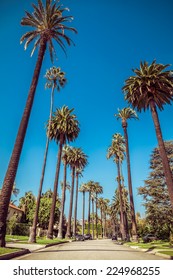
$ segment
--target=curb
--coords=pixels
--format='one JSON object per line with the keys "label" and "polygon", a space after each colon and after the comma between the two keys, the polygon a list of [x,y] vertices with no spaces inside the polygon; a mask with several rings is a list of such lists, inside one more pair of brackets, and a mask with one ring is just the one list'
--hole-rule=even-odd
{"label": "curb", "polygon": [[21,249],[20,251],[14,252],[7,254],[2,255],[0,256],[0,260],[9,260],[13,258],[17,257],[30,253],[29,249]]}
{"label": "curb", "polygon": [[124,245],[126,246],[136,250],[144,252],[150,254],[156,255],[162,257],[166,259],[173,260],[173,257],[162,253],[160,253],[157,251],[152,251],[154,252],[147,250],[149,249],[144,249],[137,247],[139,248],[133,248],[137,246],[134,246]]}
{"label": "curb", "polygon": [[173,260],[173,257],[162,253],[157,252],[154,254],[160,256],[169,260]]}

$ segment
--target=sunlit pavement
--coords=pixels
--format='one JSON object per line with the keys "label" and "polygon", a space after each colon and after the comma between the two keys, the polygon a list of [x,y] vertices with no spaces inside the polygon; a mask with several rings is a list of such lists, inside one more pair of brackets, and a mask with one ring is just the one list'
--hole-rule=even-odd
{"label": "sunlit pavement", "polygon": [[163,260],[162,257],[147,253],[143,252],[121,245],[116,244],[116,243],[109,239],[105,239],[103,240],[92,240],[76,242],[73,242],[57,245],[36,251],[31,253],[14,259],[15,260]]}

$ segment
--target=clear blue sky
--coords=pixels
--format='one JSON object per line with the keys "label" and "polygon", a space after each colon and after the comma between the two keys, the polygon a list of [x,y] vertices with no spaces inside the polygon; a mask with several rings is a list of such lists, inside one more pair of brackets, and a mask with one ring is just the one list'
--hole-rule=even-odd
{"label": "clear blue sky", "polygon": [[[132,73],[131,69],[139,66],[140,61],[152,62],[155,58],[158,63],[173,64],[173,19],[172,15],[173,7],[173,2],[169,0],[162,1],[150,0],[141,1],[133,0],[89,0],[85,1],[69,0],[63,0],[63,4],[71,9],[69,14],[74,16],[73,26],[78,30],[78,34],[73,36],[76,46],[67,48],[67,59],[60,48],[56,45],[58,59],[53,65],[61,67],[66,73],[68,83],[62,91],[56,94],[55,101],[55,107],[60,107],[64,104],[74,109],[81,126],[81,132],[79,137],[73,145],[82,148],[89,158],[89,164],[85,171],[81,183],[90,180],[99,181],[104,188],[103,196],[111,200],[116,187],[115,177],[117,176],[116,168],[112,160],[107,161],[106,156],[107,149],[111,142],[112,135],[117,132],[122,133],[121,122],[116,120],[114,116],[118,109],[127,106],[122,93],[124,82]],[[27,96],[37,56],[37,52],[30,58],[31,47],[24,51],[23,45],[19,43],[21,37],[28,29],[20,25],[20,21],[23,16],[25,10],[32,12],[31,1],[24,0],[12,1],[0,0],[0,7],[1,15],[0,20],[1,30],[0,61],[1,97],[0,108],[1,119],[0,126],[1,133],[0,142],[0,185],[2,185],[12,150]],[[50,92],[44,89],[45,80],[44,75],[47,69],[52,66],[48,54],[43,64],[34,104],[16,178],[16,183],[20,191],[19,197],[23,196],[25,192],[31,190],[37,195],[40,178],[46,139],[44,127],[49,115]],[[139,114],[139,121],[130,120],[128,125],[134,195],[136,211],[143,213],[141,197],[137,193],[137,188],[142,185],[148,174],[149,158],[152,150],[157,144],[154,128],[150,112]],[[57,149],[57,145],[51,142],[43,191],[53,187]],[[160,119],[164,140],[173,139],[173,132],[172,119],[173,113],[172,106],[166,105],[164,111],[160,113]],[[81,212],[81,195],[79,195],[79,219]],[[126,178],[126,164],[123,171]],[[65,211],[68,212],[68,203]]]}

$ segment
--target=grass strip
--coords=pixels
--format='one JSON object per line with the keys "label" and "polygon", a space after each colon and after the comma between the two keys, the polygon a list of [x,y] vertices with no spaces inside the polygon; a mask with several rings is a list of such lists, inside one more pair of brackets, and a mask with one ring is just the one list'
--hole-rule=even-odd
{"label": "grass strip", "polygon": [[19,251],[21,251],[21,249],[13,248],[0,248],[0,255],[8,254],[11,253]]}

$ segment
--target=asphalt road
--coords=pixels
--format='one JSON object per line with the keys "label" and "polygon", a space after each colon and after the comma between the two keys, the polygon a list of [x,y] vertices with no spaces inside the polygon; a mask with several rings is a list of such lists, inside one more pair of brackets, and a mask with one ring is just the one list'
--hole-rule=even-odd
{"label": "asphalt road", "polygon": [[147,253],[139,251],[135,249],[121,245],[116,244],[116,243],[109,239],[102,240],[91,240],[85,241],[73,242],[57,245],[39,250],[23,256],[14,259],[16,260],[163,260],[162,257]]}

